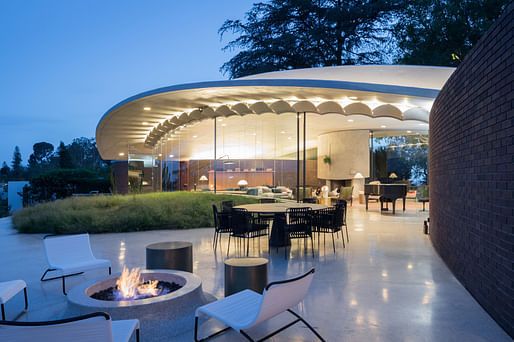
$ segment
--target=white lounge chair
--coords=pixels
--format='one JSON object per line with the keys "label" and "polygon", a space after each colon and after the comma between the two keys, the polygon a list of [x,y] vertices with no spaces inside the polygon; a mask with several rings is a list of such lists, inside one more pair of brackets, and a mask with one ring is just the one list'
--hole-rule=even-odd
{"label": "white lounge chair", "polygon": [[[263,322],[272,318],[283,312],[288,311],[297,318],[294,321],[258,340],[263,341],[269,338],[300,321],[303,322],[321,341],[325,341],[301,316],[290,309],[297,305],[306,295],[314,274],[314,268],[306,273],[293,279],[281,281],[273,282],[267,285],[262,295],[250,290],[245,290],[198,308],[195,313],[195,327],[194,338],[196,342],[207,340],[221,334],[231,328],[237,331],[250,341],[254,341],[245,330],[252,328]],[[202,339],[198,339],[198,321],[201,314],[214,318],[228,325],[228,327]]]}
{"label": "white lounge chair", "polygon": [[0,282],[0,304],[1,310],[2,320],[5,320],[6,316],[5,315],[5,308],[4,306],[8,300],[9,300],[23,290],[24,291],[25,307],[23,313],[27,311],[28,307],[28,302],[26,285],[25,281],[21,280],[12,280],[14,281]]}
{"label": "white lounge chair", "polygon": [[[62,286],[63,292],[66,296],[65,281],[65,277],[77,275],[89,270],[106,267],[109,269],[109,274],[111,274],[111,265],[109,260],[95,258],[92,253],[88,234],[77,234],[79,235],[58,236],[50,235],[44,237],[44,245],[49,268],[45,271],[40,280],[45,281],[62,278]],[[54,272],[60,275],[45,279],[47,272]]]}
{"label": "white lounge chair", "polygon": [[128,342],[135,331],[136,333],[136,341],[139,342],[140,337],[139,330],[139,320],[135,319],[127,320],[112,321],[108,313],[98,312],[82,316],[59,320],[40,322],[30,322],[0,321],[0,334],[2,341],[17,342],[35,341],[40,342],[67,342],[71,341],[76,342]]}

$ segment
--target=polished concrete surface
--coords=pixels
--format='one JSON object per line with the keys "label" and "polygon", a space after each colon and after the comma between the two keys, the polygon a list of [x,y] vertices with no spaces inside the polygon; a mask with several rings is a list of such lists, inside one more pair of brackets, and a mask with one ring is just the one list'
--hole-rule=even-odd
{"label": "polished concrete surface", "polygon": [[[315,240],[315,257],[295,241],[286,261],[283,248],[268,254],[266,239],[260,241],[260,253],[257,241],[250,249],[250,255],[269,258],[269,281],[278,280],[294,276],[315,266],[316,272],[312,285],[304,301],[297,309],[317,330],[328,341],[508,341],[512,340],[479,305],[454,277],[434,250],[428,237],[423,234],[423,222],[429,213],[420,211],[421,204],[409,203],[406,212],[398,211],[396,215],[380,214],[377,204],[371,204],[367,213],[362,205],[356,204],[349,210],[348,219],[350,242],[343,250],[340,238],[336,239],[336,251],[334,255],[330,236],[326,236],[326,245]],[[224,264],[227,248],[227,239],[223,237],[223,246],[214,253],[212,247],[213,228],[176,231],[158,231],[91,235],[92,250],[96,257],[110,259],[113,266],[113,272],[120,272],[124,266],[145,268],[145,245],[166,241],[192,241],[194,248],[194,273],[202,278],[204,290],[221,298],[224,291]],[[66,306],[66,297],[61,293],[61,281],[40,282],[39,278],[47,266],[43,246],[42,235],[24,235],[15,233],[9,218],[0,219],[0,258],[2,266],[0,281],[22,279],[27,282],[29,294],[29,311],[19,320],[43,320],[61,318]],[[297,324],[275,336],[271,341],[315,341],[315,337],[303,324]],[[263,337],[277,325],[290,319],[286,314],[249,332],[253,337]],[[67,279],[69,288],[88,280],[106,276],[108,271],[98,270]],[[23,294],[7,303],[7,317],[12,320],[23,307]],[[246,341],[234,331],[213,340],[218,341]],[[191,332],[185,335],[168,339],[172,341],[192,341]],[[206,334],[219,324],[210,320],[202,328]],[[237,256],[238,251],[232,243],[230,257]],[[153,332],[142,331],[142,342],[145,336]]]}

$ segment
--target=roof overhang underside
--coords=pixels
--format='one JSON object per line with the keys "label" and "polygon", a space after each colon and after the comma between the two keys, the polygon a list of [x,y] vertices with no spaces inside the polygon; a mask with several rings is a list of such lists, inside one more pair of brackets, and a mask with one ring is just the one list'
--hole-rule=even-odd
{"label": "roof overhang underside", "polygon": [[[301,79],[240,79],[236,80],[195,83],[162,88],[139,94],[123,101],[112,108],[103,116],[98,125],[96,135],[97,145],[102,158],[111,160],[120,159],[119,152],[126,151],[128,146],[142,152],[150,153],[152,148],[167,134],[188,125],[217,117],[242,116],[250,114],[278,114],[304,112],[322,115],[333,114],[348,116],[375,118],[392,118],[396,124],[391,130],[403,130],[402,122],[417,122],[428,123],[430,108],[439,90],[395,85],[327,80]],[[330,128],[329,121],[326,129]]]}

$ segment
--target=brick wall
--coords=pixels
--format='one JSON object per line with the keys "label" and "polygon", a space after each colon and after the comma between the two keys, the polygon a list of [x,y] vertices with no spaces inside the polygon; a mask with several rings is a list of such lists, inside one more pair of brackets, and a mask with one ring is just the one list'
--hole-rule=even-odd
{"label": "brick wall", "polygon": [[430,143],[429,162],[431,239],[435,248],[454,274],[483,307],[510,335],[514,337],[514,81],[514,5],[511,5],[503,16],[497,20],[466,58],[442,89],[433,106],[430,118]]}

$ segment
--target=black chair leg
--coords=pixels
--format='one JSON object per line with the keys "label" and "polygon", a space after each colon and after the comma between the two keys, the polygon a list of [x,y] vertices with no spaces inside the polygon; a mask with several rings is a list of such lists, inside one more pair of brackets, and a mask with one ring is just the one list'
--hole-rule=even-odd
{"label": "black chair leg", "polygon": [[332,235],[333,249],[335,255],[335,246],[334,237],[334,233],[332,230]]}
{"label": "black chair leg", "polygon": [[27,289],[25,286],[24,291],[25,307],[25,311],[29,310],[28,309],[28,302]]}
{"label": "black chair leg", "polygon": [[5,320],[5,311],[4,304],[0,304],[1,308],[2,320]]}
{"label": "black chair leg", "polygon": [[296,317],[303,323],[317,336],[320,341],[325,342],[325,341],[321,335],[306,321],[299,315],[290,309],[286,310]]}

